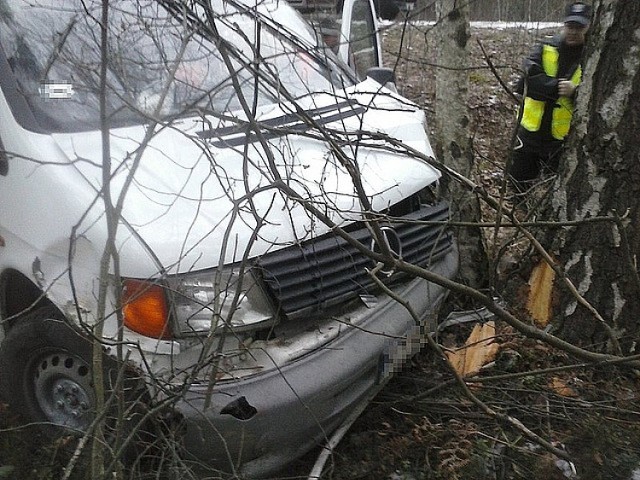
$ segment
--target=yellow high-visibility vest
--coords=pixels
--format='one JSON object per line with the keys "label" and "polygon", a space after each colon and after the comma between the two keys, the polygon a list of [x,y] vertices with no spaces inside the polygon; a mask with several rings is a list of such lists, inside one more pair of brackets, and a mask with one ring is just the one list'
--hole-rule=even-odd
{"label": "yellow high-visibility vest", "polygon": [[[554,106],[552,117],[551,133],[554,138],[562,141],[568,133],[572,117],[574,105],[572,99],[567,97],[559,97]],[[529,97],[525,97],[524,102],[524,107],[521,124],[526,130],[533,132],[539,131],[541,124],[546,102],[533,99]],[[557,47],[545,44],[542,53],[542,66],[546,75],[553,77],[557,77],[559,51]],[[581,82],[582,70],[579,65],[570,80],[576,87]]]}

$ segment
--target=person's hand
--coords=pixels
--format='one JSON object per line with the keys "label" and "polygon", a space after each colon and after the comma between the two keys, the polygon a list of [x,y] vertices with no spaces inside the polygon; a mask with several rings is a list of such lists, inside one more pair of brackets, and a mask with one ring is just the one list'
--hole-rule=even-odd
{"label": "person's hand", "polygon": [[558,92],[559,96],[567,97],[571,97],[574,94],[576,87],[571,81],[567,80],[560,80],[558,84]]}

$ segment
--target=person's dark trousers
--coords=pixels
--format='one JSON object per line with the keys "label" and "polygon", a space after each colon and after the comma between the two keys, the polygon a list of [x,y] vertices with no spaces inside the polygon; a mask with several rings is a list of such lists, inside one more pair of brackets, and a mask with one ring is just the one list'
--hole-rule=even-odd
{"label": "person's dark trousers", "polygon": [[528,190],[543,170],[550,173],[557,172],[559,157],[562,150],[562,142],[558,141],[554,141],[543,143],[535,143],[522,138],[520,134],[516,140],[516,145],[512,153],[511,160],[507,173],[509,178],[516,189],[521,192]]}

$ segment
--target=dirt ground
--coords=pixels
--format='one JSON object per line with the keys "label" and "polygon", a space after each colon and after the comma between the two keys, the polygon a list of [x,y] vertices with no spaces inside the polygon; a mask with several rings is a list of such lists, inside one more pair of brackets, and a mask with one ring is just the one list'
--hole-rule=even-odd
{"label": "dirt ground", "polygon": [[[496,339],[499,349],[495,359],[480,372],[485,381],[472,387],[472,392],[494,410],[513,417],[566,453],[566,459],[559,459],[515,429],[490,417],[462,394],[442,359],[427,348],[412,360],[402,373],[398,374],[358,419],[330,457],[322,478],[336,480],[382,480],[467,479],[472,480],[539,479],[628,480],[639,463],[640,413],[637,378],[605,365],[587,368],[563,352],[556,351],[540,342],[524,338],[506,325],[496,324]],[[538,37],[551,32],[520,29],[473,29],[469,43],[472,53],[472,65],[468,103],[471,119],[477,181],[488,189],[498,189],[514,126],[516,105],[487,64],[488,59],[506,84],[516,79],[520,61]],[[424,108],[429,119],[433,117],[435,78],[435,36],[429,27],[402,27],[395,25],[383,31],[387,66],[397,64],[396,73],[400,92]],[[19,420],[0,403],[0,478],[58,479],[61,471],[59,446],[34,437],[32,433],[13,429]],[[439,339],[440,343],[451,348],[464,342],[471,330],[470,325],[445,328]],[[316,449],[278,478],[305,478],[320,451]],[[525,279],[516,277],[505,283],[517,309],[519,289]]]}

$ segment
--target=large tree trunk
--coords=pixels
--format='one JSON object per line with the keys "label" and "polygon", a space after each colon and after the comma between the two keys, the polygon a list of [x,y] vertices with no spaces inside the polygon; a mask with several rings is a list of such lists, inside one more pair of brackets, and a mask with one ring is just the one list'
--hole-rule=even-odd
{"label": "large tree trunk", "polygon": [[587,60],[567,150],[562,162],[551,207],[552,215],[558,221],[580,221],[601,216],[619,217],[619,222],[582,223],[576,227],[555,230],[551,245],[566,274],[578,291],[600,315],[599,319],[556,281],[554,289],[559,300],[555,315],[562,334],[568,340],[602,350],[618,343],[627,351],[633,351],[640,334],[640,285],[637,262],[640,251],[640,97],[640,2],[636,0],[600,0],[596,5],[596,14],[587,49]]}
{"label": "large tree trunk", "polygon": [[[440,0],[436,1],[438,48],[437,58],[435,119],[436,133],[436,152],[441,161],[464,176],[471,177],[473,170],[473,154],[469,129],[468,96],[468,78],[469,56],[467,45],[470,36],[469,29],[469,2],[465,0]],[[480,227],[465,227],[456,229],[456,233],[461,255],[460,278],[471,287],[479,288],[485,286],[487,278],[487,262]],[[453,221],[476,222],[480,219],[479,201],[475,195],[449,179],[443,179],[444,192],[451,200]]]}

